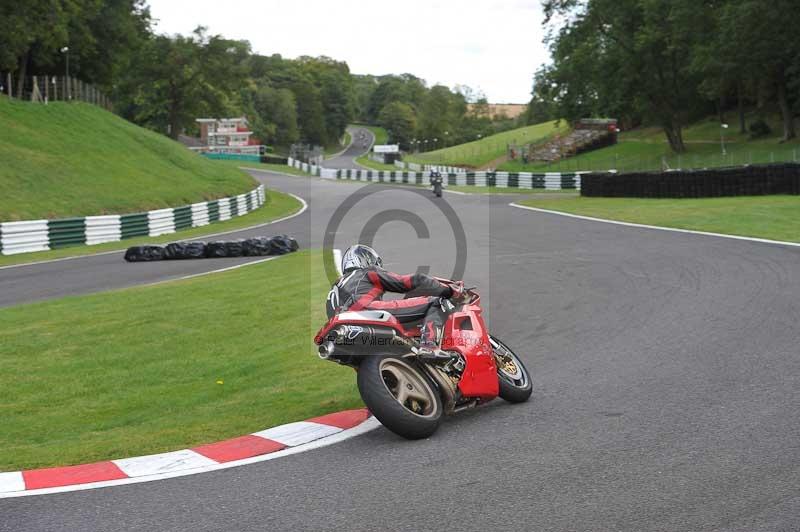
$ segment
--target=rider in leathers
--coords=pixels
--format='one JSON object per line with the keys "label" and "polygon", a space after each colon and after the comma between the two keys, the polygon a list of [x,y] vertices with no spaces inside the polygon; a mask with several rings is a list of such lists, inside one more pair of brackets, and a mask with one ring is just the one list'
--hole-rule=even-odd
{"label": "rider in leathers", "polygon": [[[327,300],[327,313],[329,318],[340,311],[379,310],[389,312],[404,323],[422,320],[422,326],[419,355],[436,358],[442,356],[437,344],[437,337],[449,311],[454,307],[447,299],[456,296],[451,288],[424,274],[402,275],[384,270],[382,260],[375,250],[367,246],[359,244],[347,249],[342,258],[342,276],[332,287]],[[384,292],[405,293],[413,291],[429,295],[393,301],[381,301]]]}

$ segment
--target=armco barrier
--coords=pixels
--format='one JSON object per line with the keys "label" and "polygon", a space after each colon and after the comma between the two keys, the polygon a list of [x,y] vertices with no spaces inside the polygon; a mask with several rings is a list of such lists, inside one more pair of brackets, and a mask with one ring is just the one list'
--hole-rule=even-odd
{"label": "armco barrier", "polygon": [[614,173],[600,173],[584,174],[581,194],[585,196],[600,197],[684,198],[716,197],[727,196],[781,194],[800,194],[800,164],[787,163],[785,164],[755,165],[741,167],[697,170],[618,174]]}
{"label": "armco barrier", "polygon": [[[579,190],[581,186],[581,173],[549,173],[537,174],[525,172],[459,172],[445,174],[446,185],[510,188],[525,189],[566,190]],[[323,178],[356,180],[356,181],[430,185],[430,171],[419,172],[411,171],[386,171],[353,169],[335,170],[307,164],[290,158],[288,165]]]}
{"label": "armco barrier", "polygon": [[42,251],[80,244],[94,245],[139,236],[154,236],[171,233],[184,228],[203,226],[218,221],[245,214],[262,206],[267,199],[263,185],[250,192],[233,197],[179,207],[132,214],[81,217],[65,219],[24,221],[0,223],[0,254],[6,255]]}

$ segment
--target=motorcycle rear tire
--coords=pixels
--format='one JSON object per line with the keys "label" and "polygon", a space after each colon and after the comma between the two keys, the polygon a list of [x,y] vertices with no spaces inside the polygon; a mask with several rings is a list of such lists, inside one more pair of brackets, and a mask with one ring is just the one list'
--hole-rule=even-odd
{"label": "motorcycle rear tire", "polygon": [[[362,399],[372,414],[388,429],[398,435],[407,439],[420,439],[429,437],[438,429],[443,413],[443,405],[438,389],[412,359],[393,356],[367,356],[360,365],[358,369],[357,383]],[[428,397],[428,410],[422,414],[416,413],[400,402],[390,389],[394,375],[386,369],[391,367],[391,371],[408,371],[412,387]]]}

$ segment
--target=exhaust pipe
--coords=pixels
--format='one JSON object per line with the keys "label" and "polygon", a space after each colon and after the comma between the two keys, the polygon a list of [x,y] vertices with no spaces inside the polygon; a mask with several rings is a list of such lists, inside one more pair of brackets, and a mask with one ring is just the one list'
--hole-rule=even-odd
{"label": "exhaust pipe", "polygon": [[332,354],[334,352],[335,346],[333,341],[329,340],[320,345],[318,349],[319,357],[324,360],[327,360]]}
{"label": "exhaust pipe", "polygon": [[353,346],[403,346],[411,349],[415,346],[412,341],[397,334],[395,330],[381,327],[341,325],[333,330],[327,335],[325,341],[318,347],[318,353],[320,358],[326,360],[330,358],[336,349],[336,345]]}

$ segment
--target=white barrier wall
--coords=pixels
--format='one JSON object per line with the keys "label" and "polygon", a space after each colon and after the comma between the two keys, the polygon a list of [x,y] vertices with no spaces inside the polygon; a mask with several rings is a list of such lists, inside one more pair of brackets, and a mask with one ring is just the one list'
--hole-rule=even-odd
{"label": "white barrier wall", "polygon": [[[176,227],[202,226],[214,222],[231,218],[231,201],[237,208],[237,215],[242,215],[262,206],[266,201],[265,189],[262,185],[247,193],[231,198],[225,198],[210,202],[197,203],[189,206],[156,210],[143,213],[81,217],[67,219],[6,222],[0,223],[0,254],[7,255],[40,251],[79,244],[94,245],[139,236],[154,236],[176,232]],[[211,205],[217,206],[212,216]]]}
{"label": "white barrier wall", "polygon": [[86,224],[85,229],[86,233],[85,244],[92,245],[108,242],[118,241],[122,239],[121,230],[121,220],[119,215],[108,215],[106,216],[94,216],[86,217]]}

